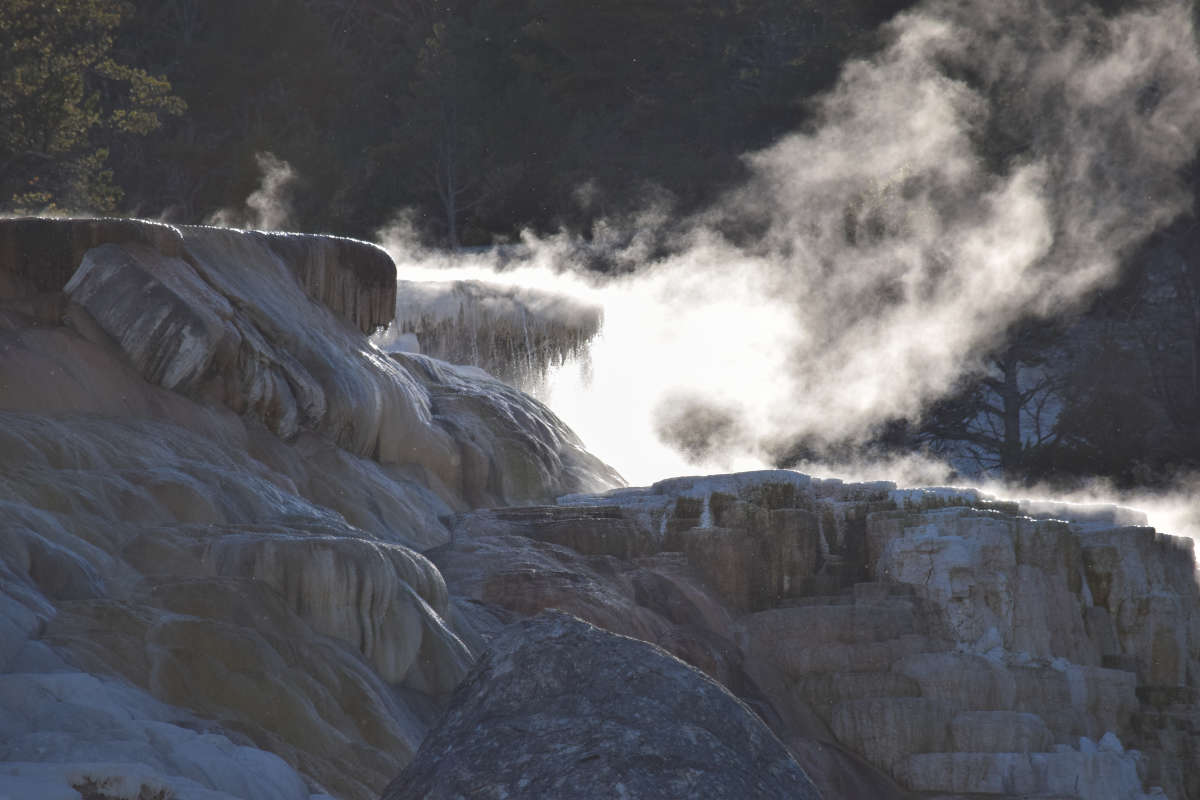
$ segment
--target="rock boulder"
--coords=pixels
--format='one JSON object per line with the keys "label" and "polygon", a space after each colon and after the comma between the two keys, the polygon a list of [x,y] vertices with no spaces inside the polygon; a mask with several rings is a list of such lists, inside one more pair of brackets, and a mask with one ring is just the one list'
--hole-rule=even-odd
{"label": "rock boulder", "polygon": [[649,644],[605,632],[566,614],[549,612],[519,624],[496,639],[457,692],[440,724],[429,734],[413,763],[384,791],[384,800],[407,800],[462,797],[491,798],[703,797],[708,798],[815,800],[820,797],[802,769],[768,728],[745,706],[709,678]]}

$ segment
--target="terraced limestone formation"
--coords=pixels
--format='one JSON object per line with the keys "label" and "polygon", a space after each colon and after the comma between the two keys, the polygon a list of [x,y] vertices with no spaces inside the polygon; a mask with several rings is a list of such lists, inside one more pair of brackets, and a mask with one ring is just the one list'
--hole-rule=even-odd
{"label": "terraced limestone formation", "polygon": [[0,226],[4,296],[0,298],[0,790],[17,797],[77,797],[82,786],[114,797],[159,792],[165,797],[374,797],[414,753],[440,701],[466,672],[475,656],[447,622],[448,597],[441,575],[420,552],[449,540],[444,518],[475,505],[549,499],[565,490],[611,486],[617,481],[546,408],[485,376],[413,356],[401,363],[372,347],[364,334],[387,322],[394,306],[395,272],[387,255],[369,244],[329,238],[173,227],[127,220],[4,220]]}
{"label": "terraced limestone formation", "polygon": [[968,490],[898,490],[891,484],[842,484],[785,471],[669,480],[646,489],[620,489],[601,495],[563,497],[555,507],[480,511],[459,518],[451,545],[432,554],[454,598],[482,633],[498,623],[497,606],[522,616],[555,606],[610,630],[654,642],[717,679],[760,712],[827,797],[1135,798],[1200,796],[1200,708],[1195,703],[1200,650],[1200,617],[1192,542],[1136,525],[1137,515],[1118,508],[1069,509],[1031,516],[1013,504],[996,503]]}
{"label": "terraced limestone formation", "polygon": [[664,480],[648,488],[626,488],[546,407],[480,371],[412,353],[384,354],[364,335],[389,321],[395,282],[388,257],[372,245],[330,238],[167,226],[128,220],[0,220],[0,797],[195,800],[441,797],[463,792],[537,798],[570,774],[581,797],[621,784],[633,796],[694,796],[701,787],[733,797],[1200,799],[1199,607],[1192,542],[1155,531],[1124,509],[1022,508],[959,490],[898,490],[892,483],[848,484],[781,471]]}

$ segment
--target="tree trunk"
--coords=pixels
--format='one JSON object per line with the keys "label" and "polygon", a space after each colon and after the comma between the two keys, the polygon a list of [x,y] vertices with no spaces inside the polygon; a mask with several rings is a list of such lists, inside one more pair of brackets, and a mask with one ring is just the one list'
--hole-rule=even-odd
{"label": "tree trunk", "polygon": [[1021,466],[1022,446],[1022,438],[1020,426],[1021,396],[1018,378],[1019,374],[1019,363],[1011,347],[999,363],[1003,373],[1003,389],[1001,393],[1004,439],[1000,456],[1001,468],[1006,476],[1014,476]]}
{"label": "tree trunk", "polygon": [[450,249],[456,253],[459,249],[459,244],[457,230],[457,221],[458,211],[456,205],[456,189],[453,172],[449,171],[446,177],[446,191],[444,202],[447,226],[447,239]]}

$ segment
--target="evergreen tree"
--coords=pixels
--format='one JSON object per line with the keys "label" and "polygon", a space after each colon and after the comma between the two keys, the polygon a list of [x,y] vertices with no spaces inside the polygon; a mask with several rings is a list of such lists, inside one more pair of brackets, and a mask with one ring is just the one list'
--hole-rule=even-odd
{"label": "evergreen tree", "polygon": [[129,4],[115,0],[8,0],[0,5],[0,207],[18,211],[77,210],[111,212],[122,195],[107,165],[108,149],[101,144],[105,136],[143,136],[159,128],[165,115],[180,115],[186,107],[164,79],[113,58],[114,31],[132,10]]}

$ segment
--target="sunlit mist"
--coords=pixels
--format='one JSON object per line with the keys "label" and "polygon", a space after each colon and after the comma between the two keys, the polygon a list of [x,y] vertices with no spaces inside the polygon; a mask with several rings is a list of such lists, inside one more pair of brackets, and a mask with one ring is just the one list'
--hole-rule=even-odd
{"label": "sunlit mist", "polygon": [[[862,442],[888,419],[915,419],[999,344],[1015,321],[1077,307],[1119,275],[1122,258],[1138,243],[1188,208],[1189,197],[1175,172],[1193,157],[1200,126],[1200,70],[1188,4],[1162,1],[1108,19],[1084,6],[1014,0],[970,3],[928,2],[888,24],[884,48],[868,59],[848,62],[836,87],[814,106],[812,126],[746,157],[751,178],[704,213],[671,223],[651,209],[641,218],[647,227],[617,238],[610,256],[632,269],[604,276],[580,266],[578,236],[525,237],[520,247],[452,255],[420,248],[401,221],[379,235],[398,263],[401,280],[477,280],[531,287],[601,308],[604,323],[584,356],[554,368],[534,391],[582,437],[585,445],[636,485],[678,474],[763,467],[791,442]],[[1010,153],[983,152],[986,131],[999,130],[1018,145]],[[647,237],[663,243],[665,255],[648,256]]]}

